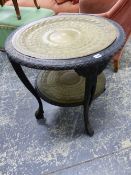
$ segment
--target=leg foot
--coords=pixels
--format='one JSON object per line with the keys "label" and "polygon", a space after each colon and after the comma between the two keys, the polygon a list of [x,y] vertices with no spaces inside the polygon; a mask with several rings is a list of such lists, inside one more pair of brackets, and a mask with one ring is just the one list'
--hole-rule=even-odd
{"label": "leg foot", "polygon": [[36,119],[40,120],[38,119],[44,119],[44,113],[42,109],[41,111],[39,107],[35,113]]}
{"label": "leg foot", "polygon": [[87,133],[91,138],[94,134],[94,131],[89,122],[85,123],[86,134]]}

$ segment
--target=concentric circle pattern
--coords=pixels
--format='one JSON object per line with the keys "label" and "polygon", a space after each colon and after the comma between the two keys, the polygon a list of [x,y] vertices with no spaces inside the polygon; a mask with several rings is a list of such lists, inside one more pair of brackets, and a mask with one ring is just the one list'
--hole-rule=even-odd
{"label": "concentric circle pattern", "polygon": [[65,59],[76,58],[89,55],[97,52],[102,50],[106,48],[113,43],[117,36],[117,30],[115,26],[108,21],[103,18],[99,18],[95,16],[85,15],[59,15],[61,16],[56,16],[49,18],[43,19],[32,23],[18,30],[14,35],[12,39],[12,43],[15,49],[21,53],[32,57],[44,59]]}
{"label": "concentric circle pattern", "polygon": [[[81,76],[80,76],[73,70],[66,70],[64,71],[41,71],[37,79],[37,81],[36,85],[38,90],[43,97],[45,97],[51,101],[56,102],[61,104],[65,104],[82,103],[84,99],[85,83],[85,78]],[[96,91],[95,93],[95,97],[99,96],[104,90],[105,86],[105,77],[103,73],[98,76]]]}

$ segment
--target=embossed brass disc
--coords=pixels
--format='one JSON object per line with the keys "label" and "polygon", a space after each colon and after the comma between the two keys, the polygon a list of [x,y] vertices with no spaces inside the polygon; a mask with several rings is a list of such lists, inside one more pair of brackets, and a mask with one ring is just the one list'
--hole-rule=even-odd
{"label": "embossed brass disc", "polygon": [[103,18],[99,18],[95,16],[85,15],[59,15],[61,16],[56,16],[49,18],[43,19],[32,23],[24,27],[17,31],[13,37],[12,42],[13,45],[16,50],[23,54],[37,58],[46,59],[67,59],[80,57],[89,55],[97,52],[102,50],[106,48],[113,43],[117,36],[117,30],[115,26]]}
{"label": "embossed brass disc", "polygon": [[[37,88],[41,95],[45,97],[51,101],[56,102],[62,104],[66,104],[81,103],[84,101],[85,83],[85,78],[81,76],[80,76],[73,70],[66,70],[64,71],[41,71],[39,75],[38,76],[36,84]],[[104,90],[105,86],[105,81],[106,83],[105,77],[103,73],[99,74],[101,75],[98,75],[96,90],[95,94],[95,98],[99,96]]]}

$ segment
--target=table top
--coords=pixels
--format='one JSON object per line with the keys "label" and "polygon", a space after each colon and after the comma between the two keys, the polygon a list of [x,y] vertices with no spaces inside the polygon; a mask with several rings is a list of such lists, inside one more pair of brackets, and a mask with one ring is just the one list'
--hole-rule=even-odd
{"label": "table top", "polygon": [[102,17],[98,17],[93,15],[75,14],[71,15],[60,15],[39,20],[22,27],[21,27],[9,36],[5,44],[5,49],[10,59],[22,65],[29,67],[40,69],[62,70],[71,69],[78,69],[82,67],[87,67],[93,65],[98,65],[102,62],[106,64],[110,59],[110,57],[118,51],[122,46],[124,44],[125,36],[124,32],[121,26],[114,21],[108,20]]}

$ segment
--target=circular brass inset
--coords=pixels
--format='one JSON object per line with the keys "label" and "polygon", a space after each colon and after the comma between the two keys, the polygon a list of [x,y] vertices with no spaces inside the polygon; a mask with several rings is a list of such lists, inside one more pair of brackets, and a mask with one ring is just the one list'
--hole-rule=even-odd
{"label": "circular brass inset", "polygon": [[106,48],[113,43],[117,36],[117,30],[115,26],[104,18],[99,18],[95,16],[85,15],[61,15],[59,16],[55,16],[50,18],[42,19],[38,21],[32,23],[22,28],[15,33],[12,39],[12,43],[15,49],[21,53],[35,58],[48,59],[65,59],[76,58],[86,56],[100,51]]}
{"label": "circular brass inset", "polygon": [[[37,79],[37,88],[40,93],[43,96],[52,101],[55,102],[62,104],[69,104],[82,103],[84,99],[85,83],[85,78],[81,76],[80,76],[73,70],[67,70],[65,71],[41,71]],[[105,77],[103,73],[102,73],[98,76],[97,83],[95,97],[99,96],[104,90],[105,88]]]}

